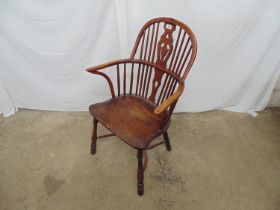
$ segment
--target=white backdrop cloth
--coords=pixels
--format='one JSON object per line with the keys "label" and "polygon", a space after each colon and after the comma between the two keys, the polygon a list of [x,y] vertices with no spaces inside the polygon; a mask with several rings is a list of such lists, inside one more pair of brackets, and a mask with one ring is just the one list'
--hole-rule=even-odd
{"label": "white backdrop cloth", "polygon": [[242,112],[258,111],[265,108],[280,71],[280,1],[276,0],[226,0],[164,0],[94,0],[76,0],[44,1],[32,0],[26,1],[13,0],[9,1],[1,1],[0,18],[0,113],[9,114],[17,108],[27,108],[45,110],[70,111],[88,110],[88,105],[108,98],[110,94],[105,82],[99,77],[88,74],[84,69],[113,59],[129,57],[131,51],[138,32],[144,23],[153,17],[166,16],[176,18],[186,23],[192,28],[196,35],[198,43],[198,54],[197,59],[186,81],[186,89],[177,106],[176,111],[196,112],[220,109]]}

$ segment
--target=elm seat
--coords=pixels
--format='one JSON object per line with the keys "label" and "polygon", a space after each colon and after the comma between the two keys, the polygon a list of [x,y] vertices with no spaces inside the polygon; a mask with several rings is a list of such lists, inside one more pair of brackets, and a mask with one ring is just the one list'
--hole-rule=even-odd
{"label": "elm seat", "polygon": [[91,115],[95,117],[100,123],[104,125],[117,136],[126,143],[133,147],[137,148],[142,149],[146,148],[154,138],[162,134],[163,130],[162,129],[163,120],[168,111],[165,111],[161,116],[154,114],[154,109],[157,107],[154,104],[142,98],[135,96],[128,95],[126,96],[121,96],[114,99],[110,99],[104,102],[99,103],[91,105],[89,108]]}

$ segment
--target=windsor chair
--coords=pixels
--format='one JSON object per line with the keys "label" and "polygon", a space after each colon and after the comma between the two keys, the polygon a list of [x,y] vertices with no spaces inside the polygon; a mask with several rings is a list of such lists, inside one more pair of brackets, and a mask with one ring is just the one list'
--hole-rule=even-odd
{"label": "windsor chair", "polygon": [[[147,165],[148,159],[146,151],[165,143],[166,150],[170,151],[171,147],[167,130],[170,124],[170,118],[178,99],[184,90],[184,82],[191,68],[196,56],[197,50],[197,46],[196,39],[191,29],[183,23],[175,19],[164,17],[160,17],[148,21],[143,27],[137,37],[133,50],[129,59],[125,59],[117,60],[93,67],[88,68],[87,71],[93,74],[99,75],[105,78],[109,86],[112,97],[108,100],[100,103],[92,104],[89,108],[90,113],[93,117],[93,129],[91,141],[91,154],[95,155],[97,139],[100,139],[111,136],[116,136],[127,144],[133,147],[137,150],[138,167],[137,172],[137,191],[140,196],[144,194],[144,171]],[[97,137],[97,127],[98,121],[107,128],[111,133]],[[154,139],[163,134],[163,142],[151,144]]]}

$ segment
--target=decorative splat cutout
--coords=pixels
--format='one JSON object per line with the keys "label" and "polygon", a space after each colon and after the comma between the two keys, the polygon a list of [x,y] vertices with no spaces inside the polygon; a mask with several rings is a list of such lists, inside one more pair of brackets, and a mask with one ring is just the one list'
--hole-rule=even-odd
{"label": "decorative splat cutout", "polygon": [[[166,65],[169,58],[172,53],[173,49],[173,37],[172,35],[176,28],[176,26],[174,25],[165,23],[164,26],[164,32],[161,36],[159,43],[158,41],[157,50],[157,59],[156,64],[164,68],[166,68]],[[155,71],[155,73],[153,81],[153,86],[152,90],[151,95],[149,98],[150,101],[155,102],[155,97],[159,87],[160,87],[163,74],[161,71]]]}

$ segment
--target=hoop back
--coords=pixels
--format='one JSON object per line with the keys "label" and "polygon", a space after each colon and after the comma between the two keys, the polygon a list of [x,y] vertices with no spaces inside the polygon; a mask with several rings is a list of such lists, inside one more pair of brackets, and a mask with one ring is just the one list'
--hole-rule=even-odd
{"label": "hoop back", "polygon": [[[196,57],[197,47],[196,39],[193,32],[188,26],[181,22],[171,18],[161,17],[150,20],[146,23],[141,30],[138,36],[131,54],[131,59],[138,59],[153,63],[154,63],[177,75],[183,81],[185,80]],[[159,100],[157,103],[161,102],[160,98],[167,98],[163,95],[171,95],[169,94],[175,90],[175,84],[171,81],[164,81],[163,85],[165,90],[159,93],[158,89],[162,84],[162,72],[156,71],[152,79],[152,90],[148,100],[155,102],[156,95],[159,94]]]}

